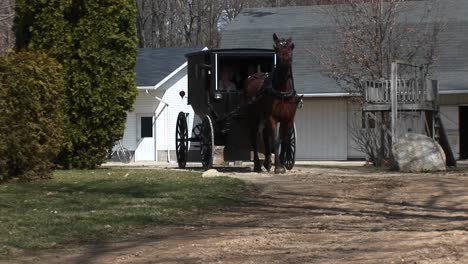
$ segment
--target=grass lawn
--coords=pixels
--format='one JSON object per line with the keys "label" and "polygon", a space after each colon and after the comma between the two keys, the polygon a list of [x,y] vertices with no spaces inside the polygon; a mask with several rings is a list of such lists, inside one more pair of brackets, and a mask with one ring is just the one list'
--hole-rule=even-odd
{"label": "grass lawn", "polygon": [[164,170],[144,170],[100,169],[92,170],[55,171],[53,179],[26,183],[11,183],[0,185],[0,254],[5,246],[27,249],[36,248],[50,248],[60,244],[95,242],[130,233],[132,230],[161,225],[191,223],[202,215],[216,208],[235,205],[251,198],[248,186],[240,180],[226,177],[202,178],[200,173]]}

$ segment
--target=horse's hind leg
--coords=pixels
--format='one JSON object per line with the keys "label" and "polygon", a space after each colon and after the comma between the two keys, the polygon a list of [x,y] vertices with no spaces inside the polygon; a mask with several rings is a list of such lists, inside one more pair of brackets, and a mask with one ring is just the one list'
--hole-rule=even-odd
{"label": "horse's hind leg", "polygon": [[253,122],[249,125],[251,125],[250,139],[253,151],[254,157],[254,171],[257,172],[262,172],[260,161],[258,154],[258,122]]}
{"label": "horse's hind leg", "polygon": [[[282,123],[280,127],[281,148],[281,153],[279,154],[283,156],[282,158],[280,155],[280,161],[282,162],[285,160],[286,152],[290,147],[291,143],[290,136],[290,132],[293,128],[294,124],[293,122],[289,122],[286,124],[287,123]],[[281,165],[284,166],[284,164]]]}
{"label": "horse's hind leg", "polygon": [[[258,146],[257,142],[255,142],[253,152],[254,150],[254,172],[262,172],[262,170],[260,160],[258,154]],[[256,139],[255,141],[257,141]]]}
{"label": "horse's hind leg", "polygon": [[271,141],[272,137],[270,132],[270,128],[269,127],[265,127],[262,131],[264,147],[264,156],[265,154],[264,166],[267,171],[270,172],[272,166],[271,155]]}
{"label": "horse's hind leg", "polygon": [[275,162],[275,172],[276,174],[281,173],[285,173],[286,171],[284,167],[281,162],[280,158],[280,154],[279,149],[281,143],[281,139],[279,136],[279,135],[276,122],[272,122],[272,128],[271,132],[273,133],[274,142],[274,146]]}

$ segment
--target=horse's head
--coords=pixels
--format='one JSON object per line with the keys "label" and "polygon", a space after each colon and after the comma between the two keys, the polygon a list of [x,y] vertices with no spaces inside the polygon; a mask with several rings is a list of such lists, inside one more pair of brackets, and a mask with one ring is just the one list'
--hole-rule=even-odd
{"label": "horse's head", "polygon": [[294,43],[293,43],[291,38],[285,39],[284,38],[280,39],[274,32],[273,37],[274,43],[273,47],[275,51],[277,57],[278,63],[282,64],[286,64],[291,67],[292,61],[292,52],[294,48]]}

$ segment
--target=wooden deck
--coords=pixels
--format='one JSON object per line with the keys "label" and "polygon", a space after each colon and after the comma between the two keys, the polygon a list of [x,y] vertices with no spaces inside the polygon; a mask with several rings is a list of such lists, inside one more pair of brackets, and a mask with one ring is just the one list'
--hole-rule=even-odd
{"label": "wooden deck", "polygon": [[[413,79],[409,80],[399,79],[397,83],[397,93],[398,111],[437,111],[437,82],[429,80],[423,82],[420,80],[415,80]],[[364,84],[365,102],[363,110],[367,112],[384,111],[391,111],[391,82],[387,80],[380,81],[366,81]]]}
{"label": "wooden deck", "polygon": [[[411,103],[399,104],[398,107],[398,111],[435,111],[438,109],[437,108],[433,103],[429,102],[423,102],[419,103]],[[363,107],[363,111],[368,112],[392,111],[391,110],[391,104],[389,103],[365,103]]]}

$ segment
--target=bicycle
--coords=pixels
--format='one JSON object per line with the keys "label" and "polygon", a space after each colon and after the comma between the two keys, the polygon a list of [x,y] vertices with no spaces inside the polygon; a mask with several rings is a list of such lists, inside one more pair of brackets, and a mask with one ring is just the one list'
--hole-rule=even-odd
{"label": "bicycle", "polygon": [[113,160],[116,156],[118,160],[123,163],[128,163],[133,159],[133,155],[128,149],[123,146],[122,140],[120,140],[115,143],[111,153],[110,155],[110,159]]}

